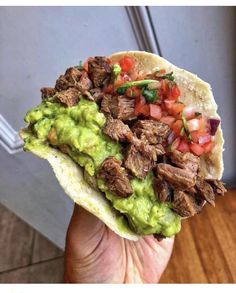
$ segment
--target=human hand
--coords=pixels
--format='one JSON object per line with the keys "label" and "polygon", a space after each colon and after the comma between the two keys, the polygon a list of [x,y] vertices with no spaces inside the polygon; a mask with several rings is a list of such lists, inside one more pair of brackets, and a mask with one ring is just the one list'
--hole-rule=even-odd
{"label": "human hand", "polygon": [[173,248],[174,238],[169,238],[165,239],[160,242],[156,240],[153,236],[140,237],[138,241],[130,241],[121,237],[108,228],[105,224],[96,217],[77,205],[75,205],[74,211],[68,229],[67,234],[65,254],[65,264],[64,281],[68,283],[157,283],[166,267],[170,257]]}

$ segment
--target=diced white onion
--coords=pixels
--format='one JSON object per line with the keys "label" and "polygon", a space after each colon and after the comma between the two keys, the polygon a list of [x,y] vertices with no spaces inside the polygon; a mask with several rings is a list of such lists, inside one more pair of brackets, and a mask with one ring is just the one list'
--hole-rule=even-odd
{"label": "diced white onion", "polygon": [[200,124],[199,120],[197,119],[192,119],[188,121],[187,120],[187,124],[189,132],[195,131],[199,130]]}

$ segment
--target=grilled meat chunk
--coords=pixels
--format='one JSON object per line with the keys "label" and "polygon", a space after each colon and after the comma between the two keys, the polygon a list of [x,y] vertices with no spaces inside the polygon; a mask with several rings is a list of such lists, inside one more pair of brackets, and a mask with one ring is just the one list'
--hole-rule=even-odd
{"label": "grilled meat chunk", "polygon": [[64,75],[60,75],[56,82],[55,89],[56,87],[56,90],[60,91],[68,89],[70,87],[74,87],[80,79],[82,72],[78,70],[78,69],[74,67],[71,67],[67,69]]}
{"label": "grilled meat chunk", "polygon": [[160,122],[152,120],[139,120],[133,125],[132,130],[137,137],[142,140],[146,140],[149,144],[155,144],[164,143],[166,140],[170,132],[170,128],[167,124]]}
{"label": "grilled meat chunk", "polygon": [[195,188],[197,191],[197,196],[205,200],[210,204],[213,206],[215,206],[215,197],[213,189],[209,183],[202,177],[201,176],[197,176],[197,179],[196,183]]}
{"label": "grilled meat chunk", "polygon": [[175,150],[170,155],[170,156],[172,163],[179,167],[183,169],[187,169],[193,172],[193,173],[197,173],[199,169],[200,165],[200,158],[196,156],[189,152],[183,153],[179,151]]}
{"label": "grilled meat chunk", "polygon": [[164,155],[165,151],[162,145],[148,145],[144,142],[138,139],[133,139],[133,141],[128,147],[125,158],[124,163],[125,167],[135,176],[140,179],[141,179],[145,178],[149,171],[154,167],[155,163],[156,162],[159,155]]}
{"label": "grilled meat chunk", "polygon": [[135,99],[126,97],[127,96],[117,96],[116,99],[117,103],[115,107],[112,109],[112,113],[114,117],[125,121],[135,119],[136,117],[134,113],[135,101]]}
{"label": "grilled meat chunk", "polygon": [[113,193],[117,195],[122,197],[126,197],[130,196],[133,192],[132,187],[128,178],[128,176],[125,169],[121,167],[121,161],[118,160],[114,157],[107,157],[109,158],[105,159],[101,166],[99,171],[98,172],[97,177],[105,180],[106,183],[109,190]]}
{"label": "grilled meat chunk", "polygon": [[221,196],[223,196],[226,191],[227,191],[223,184],[223,182],[219,180],[215,179],[207,179],[207,181],[206,179],[207,183],[209,183],[213,189],[214,193],[215,194]]}
{"label": "grilled meat chunk", "polygon": [[156,175],[162,178],[170,184],[170,186],[177,190],[181,190],[183,191],[187,189],[191,188],[195,185],[196,181],[196,174],[195,174],[188,170],[181,169],[177,167],[172,166],[168,164],[163,163],[159,163],[156,168]]}
{"label": "grilled meat chunk", "polygon": [[135,99],[126,97],[124,96],[114,96],[106,95],[105,97],[104,95],[101,105],[101,111],[105,113],[106,114],[110,114],[115,118],[126,121],[127,120],[131,120],[136,118],[134,111],[135,103]]}
{"label": "grilled meat chunk", "polygon": [[41,91],[42,99],[48,99],[46,98],[51,97],[55,95],[56,94],[56,90],[54,88],[48,87],[44,87],[39,91]]}
{"label": "grilled meat chunk", "polygon": [[171,194],[172,192],[166,181],[160,178],[155,178],[154,181],[154,191],[157,198],[160,202],[171,201]]}
{"label": "grilled meat chunk", "polygon": [[130,142],[132,140],[133,136],[133,135],[128,125],[124,124],[121,120],[112,118],[113,117],[109,116],[103,129],[103,132],[107,135],[112,139],[116,141],[126,141]]}
{"label": "grilled meat chunk", "polygon": [[100,87],[106,84],[109,80],[111,76],[112,70],[107,58],[105,57],[96,57],[88,61],[88,70],[89,76],[91,79],[94,85],[94,87]]}
{"label": "grilled meat chunk", "polygon": [[78,82],[76,82],[76,88],[82,93],[83,93],[89,90],[93,87],[92,81],[90,80],[86,71],[82,71],[82,73]]}
{"label": "grilled meat chunk", "polygon": [[69,107],[75,106],[78,102],[79,101],[80,93],[77,89],[73,88],[70,88],[64,91],[59,92],[56,94],[56,98],[62,103]]}
{"label": "grilled meat chunk", "polygon": [[104,95],[101,89],[102,88],[94,88],[90,90],[90,93],[93,99],[94,102],[95,100],[95,102],[100,104],[100,102],[101,102]]}
{"label": "grilled meat chunk", "polygon": [[179,190],[175,190],[174,193],[174,199],[172,205],[172,209],[178,214],[182,217],[190,217],[201,212],[204,202],[205,201],[194,197],[191,195]]}
{"label": "grilled meat chunk", "polygon": [[110,115],[112,114],[112,110],[114,102],[114,100],[112,96],[113,95],[105,94],[102,99],[101,104],[101,111],[106,115]]}

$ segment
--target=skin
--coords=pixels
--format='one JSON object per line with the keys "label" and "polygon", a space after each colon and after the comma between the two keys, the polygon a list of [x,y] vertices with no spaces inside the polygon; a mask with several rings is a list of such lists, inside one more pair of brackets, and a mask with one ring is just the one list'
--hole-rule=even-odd
{"label": "skin", "polygon": [[68,229],[67,234],[65,254],[65,260],[64,281],[67,283],[158,283],[160,278],[166,267],[172,253],[174,238],[168,238],[159,242],[152,236],[140,237],[138,241],[129,241],[119,236],[109,229],[96,217],[77,205],[75,205],[74,211]]}

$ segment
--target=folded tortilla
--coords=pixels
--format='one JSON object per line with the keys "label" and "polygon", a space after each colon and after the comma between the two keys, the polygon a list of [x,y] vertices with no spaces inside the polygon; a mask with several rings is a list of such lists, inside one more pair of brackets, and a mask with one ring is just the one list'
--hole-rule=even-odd
{"label": "folded tortilla", "polygon": [[[94,190],[84,179],[82,168],[72,160],[69,156],[54,148],[47,145],[34,145],[29,150],[37,156],[47,160],[51,165],[58,180],[67,195],[76,203],[95,215],[107,225],[113,231],[123,237],[130,240],[137,240],[139,236],[130,229],[128,223],[123,215],[114,209],[110,203],[101,192]],[[209,117],[220,118],[217,112],[217,105],[214,99],[210,85],[199,78],[195,75],[183,69],[178,68],[163,58],[151,53],[136,51],[126,51],[113,54],[110,57],[112,61],[117,61],[124,56],[131,56],[137,60],[137,71],[142,71],[145,73],[149,73],[159,69],[165,69],[167,73],[173,71],[177,85],[181,92],[181,96],[180,101],[187,106],[194,106],[195,110],[205,114]],[[201,157],[200,167],[201,173],[205,178],[212,179],[221,179],[223,171],[223,147],[224,141],[221,126],[219,124],[215,137],[215,145],[211,152]],[[27,129],[22,129],[20,134],[23,139],[27,136]]]}

